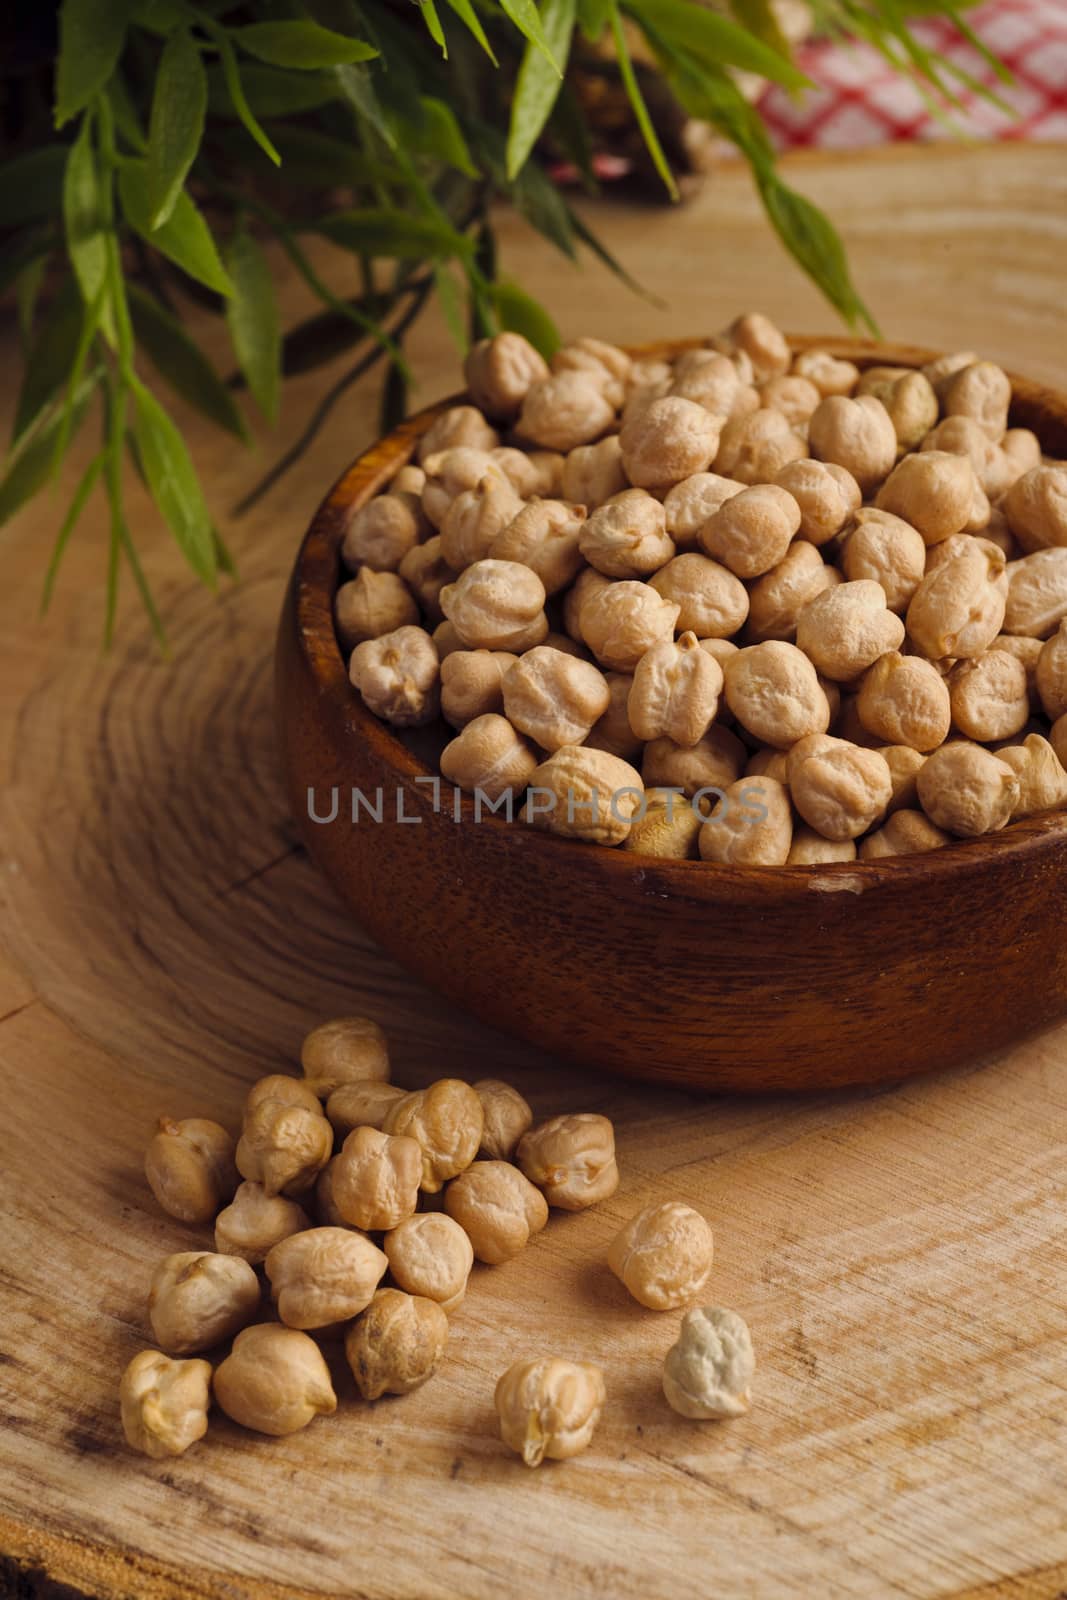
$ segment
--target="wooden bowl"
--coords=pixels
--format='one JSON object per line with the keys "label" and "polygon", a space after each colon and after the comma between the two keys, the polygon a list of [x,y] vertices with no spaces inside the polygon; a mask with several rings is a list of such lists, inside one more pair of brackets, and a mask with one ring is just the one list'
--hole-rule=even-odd
{"label": "wooden bowl", "polygon": [[[585,1065],[697,1089],[800,1089],[892,1079],[977,1057],[1067,1014],[1067,816],[1053,813],[1014,824],[1001,833],[914,858],[807,868],[748,869],[662,861],[555,837],[489,816],[475,824],[467,796],[454,814],[448,785],[436,810],[432,767],[367,711],[350,685],[331,619],[345,520],[409,459],[419,435],[452,399],[409,420],[356,461],[322,503],[300,548],[281,619],[276,662],[277,723],[290,803],[309,852],[358,917],[396,958],[484,1020]],[[1034,428],[1051,454],[1067,456],[1067,397],[1014,378],[1013,423]],[[937,352],[845,339],[795,339],[794,348],[822,347],[863,364],[922,365]],[[351,790],[383,800],[383,821],[351,820]],[[643,347],[641,355],[657,356],[697,345],[697,340]]]}

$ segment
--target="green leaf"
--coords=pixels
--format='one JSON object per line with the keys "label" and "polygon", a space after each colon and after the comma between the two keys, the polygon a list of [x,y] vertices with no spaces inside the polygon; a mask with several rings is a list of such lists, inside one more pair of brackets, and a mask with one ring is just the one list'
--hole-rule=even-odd
{"label": "green leaf", "polygon": [[589,43],[596,44],[600,39],[610,20],[613,0],[577,0],[577,16],[582,33]]}
{"label": "green leaf", "polygon": [[729,0],[730,9],[739,24],[768,47],[787,60],[791,59],[790,45],[784,35],[770,0]]}
{"label": "green leaf", "polygon": [[628,0],[627,11],[643,26],[646,20],[668,44],[681,47],[697,59],[715,67],[730,66],[755,73],[788,89],[798,89],[810,86],[807,78],[787,60],[737,24],[691,0]]}
{"label": "green leaf", "polygon": [[63,207],[68,254],[86,304],[94,302],[107,275],[107,244],[102,222],[102,198],[98,184],[98,172],[92,138],[92,119],[88,115],[83,118],[77,137],[69,150],[63,184]]}
{"label": "green leaf", "polygon": [[547,62],[555,71],[558,77],[562,77],[562,69],[560,64],[554,57],[543,27],[541,16],[533,0],[500,0],[501,7],[515,26],[530,43],[543,53]]}
{"label": "green leaf", "polygon": [[305,190],[309,187],[358,186],[376,183],[394,183],[398,181],[398,168],[365,155],[352,139],[343,139],[317,129],[293,125],[279,128],[274,138],[281,160],[280,179],[297,181]]}
{"label": "green leaf", "polygon": [[72,368],[86,312],[76,285],[69,279],[51,306],[26,359],[11,437],[12,446],[17,444],[39,415],[61,390]]}
{"label": "green leaf", "polygon": [[60,12],[59,35],[59,55],[56,72],[55,125],[61,127],[89,104],[111,76],[122,53],[129,19],[129,0],[63,0]]}
{"label": "green leaf", "polygon": [[[56,411],[20,443],[20,448],[10,457],[0,482],[0,526],[5,523],[47,483],[51,472],[54,447],[63,421],[62,412]],[[90,400],[102,376],[102,369],[97,369],[83,380],[75,398],[74,413],[74,430],[80,425]]]}
{"label": "green leaf", "polygon": [[447,43],[436,7],[433,0],[418,0],[419,7],[425,24],[431,37],[441,50],[443,58],[447,60],[448,56]]}
{"label": "green leaf", "polygon": [[139,348],[143,350],[163,380],[185,401],[214,423],[244,442],[248,442],[248,432],[237,404],[205,354],[186,332],[181,323],[157,299],[133,281],[127,287],[133,325]]}
{"label": "green leaf", "polygon": [[376,49],[364,41],[333,32],[308,19],[256,22],[230,30],[230,36],[237,45],[260,61],[287,69],[312,70],[370,60],[379,55]]}
{"label": "green leaf", "polygon": [[470,0],[446,0],[451,8],[463,23],[495,66],[499,64],[479,19]]}
{"label": "green leaf", "polygon": [[435,289],[445,323],[461,357],[466,357],[469,345],[463,318],[460,289],[455,277],[446,264],[438,263],[433,268]]}
{"label": "green leaf", "polygon": [[234,112],[250,136],[276,166],[280,164],[281,159],[275,145],[262,127],[251,108],[247,97],[234,50],[224,29],[211,30],[219,49],[221,70]]}
{"label": "green leaf", "polygon": [[138,26],[161,37],[166,37],[176,28],[186,24],[190,21],[190,8],[181,0],[135,0],[131,20]]}
{"label": "green leaf", "polygon": [[[507,146],[507,176],[512,180],[525,163],[541,134],[562,87],[561,75],[538,47],[528,43],[518,73],[512,105]],[[544,0],[541,17],[551,59],[566,68],[575,18],[575,0]]]}
{"label": "green leaf", "polygon": [[361,120],[367,123],[378,135],[387,148],[394,152],[397,148],[397,140],[376,94],[369,69],[359,65],[335,67],[333,76],[341,92]]}
{"label": "green leaf", "polygon": [[454,113],[448,103],[425,95],[421,100],[423,119],[420,129],[409,128],[405,142],[407,148],[423,154],[435,156],[438,160],[474,179],[480,175],[473,161],[468,145]]}
{"label": "green leaf", "polygon": [[54,143],[38,146],[6,159],[0,167],[0,227],[16,227],[54,216],[60,207],[68,151],[62,144]]}
{"label": "green leaf", "polygon": [[528,223],[551,242],[571,260],[576,260],[577,254],[569,210],[559,190],[534,161],[526,161],[511,190],[515,204]]}
{"label": "green leaf", "polygon": [[105,453],[102,449],[90,462],[81,477],[54,544],[46,572],[40,608],[43,617],[50,605],[59,568],[71,534],[85,507],[104,466]]}
{"label": "green leaf", "polygon": [[631,60],[620,13],[616,4],[612,6],[611,25],[621,79],[649,154],[672,200],[679,199],[677,186],[644,100]]}
{"label": "green leaf", "polygon": [[200,145],[204,127],[207,98],[207,82],[199,50],[187,30],[181,29],[170,36],[165,46],[157,74],[151,112],[147,172],[152,230],[156,230],[170,218]]}
{"label": "green leaf", "polygon": [[274,423],[278,412],[280,388],[281,334],[270,269],[263,251],[247,231],[240,229],[233,235],[227,255],[227,264],[235,291],[226,306],[227,323],[239,364],[254,398],[267,419]]}
{"label": "green leaf", "polygon": [[[245,103],[256,118],[268,119],[298,115],[320,108],[338,98],[338,86],[329,75],[306,73],[292,73],[265,66],[245,65],[240,75]],[[232,98],[223,65],[208,68],[209,112],[224,120],[243,120]]]}
{"label": "green leaf", "polygon": [[196,472],[179,430],[151,393],[138,379],[133,384],[134,411],[134,437],[151,494],[193,571],[205,582],[213,584],[216,571],[215,547],[211,521]]}
{"label": "green leaf", "polygon": [[25,354],[31,342],[38,298],[48,264],[47,257],[42,254],[30,258],[18,271],[15,278],[15,296],[20,342]]}
{"label": "green leaf", "polygon": [[549,134],[573,164],[580,176],[586,193],[593,197],[600,191],[593,164],[594,150],[589,126],[577,95],[565,81],[548,123]]}
{"label": "green leaf", "polygon": [[116,73],[108,83],[107,98],[116,129],[133,151],[140,155],[147,153],[148,143],[139,115],[121,73]]}
{"label": "green leaf", "polygon": [[131,227],[151,245],[171,260],[191,277],[220,294],[229,296],[233,288],[223,267],[212,235],[201,213],[184,190],[180,191],[169,219],[156,229],[152,228],[152,197],[147,161],[127,161],[119,171],[119,191],[124,214]]}
{"label": "green leaf", "polygon": [[876,322],[853,286],[842,241],[830,221],[814,204],[782,182],[773,170],[756,175],[757,181],[767,214],[786,248],[850,325],[865,323],[872,333],[878,333]]}
{"label": "green leaf", "polygon": [[560,346],[561,341],[558,329],[546,310],[515,283],[509,280],[504,280],[489,287],[492,301],[501,329],[522,334],[541,354],[547,361]]}
{"label": "green leaf", "polygon": [[399,259],[442,259],[471,253],[469,241],[438,219],[387,208],[367,208],[335,213],[314,224],[314,230],[347,249],[361,255]]}

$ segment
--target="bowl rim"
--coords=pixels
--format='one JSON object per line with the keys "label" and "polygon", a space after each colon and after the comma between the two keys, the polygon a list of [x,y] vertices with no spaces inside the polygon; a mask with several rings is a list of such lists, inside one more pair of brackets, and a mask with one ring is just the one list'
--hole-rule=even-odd
{"label": "bowl rim", "polygon": [[[1016,821],[997,833],[961,840],[924,854],[812,865],[737,866],[694,860],[669,860],[563,837],[491,814],[479,817],[478,826],[491,828],[497,838],[510,833],[515,847],[548,853],[617,876],[619,883],[654,870],[658,884],[692,898],[721,898],[721,892],[778,899],[808,896],[811,891],[860,893],[934,879],[965,879],[994,863],[1032,863],[1067,842],[1067,812],[1059,810]],[[350,514],[383,489],[401,467],[411,460],[420,437],[441,412],[471,400],[463,391],[446,397],[409,417],[353,460],[321,502],[299,547],[293,577],[298,645],[319,692],[352,734],[364,738],[377,758],[410,785],[435,778],[448,783],[369,710],[351,686],[334,628],[333,603],[341,576],[340,546]],[[785,335],[794,354],[815,348],[865,367],[884,364],[918,368],[945,353],[924,347],[847,336]],[[1029,426],[1050,410],[1060,429],[1067,429],[1067,395],[1009,372],[1014,406],[1023,405]],[[654,359],[708,346],[706,337],[662,339],[624,347],[636,359]],[[474,818],[474,799],[461,793],[458,821]]]}

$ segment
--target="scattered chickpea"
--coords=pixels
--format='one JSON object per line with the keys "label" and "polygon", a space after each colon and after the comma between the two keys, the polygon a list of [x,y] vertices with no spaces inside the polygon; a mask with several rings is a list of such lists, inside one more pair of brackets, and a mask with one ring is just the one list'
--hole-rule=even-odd
{"label": "scattered chickpea", "polygon": [[145,1152],[145,1174],[151,1191],[163,1211],[185,1224],[210,1221],[224,1201],[229,1199],[238,1183],[235,1161],[235,1144],[231,1135],[216,1122],[195,1118],[176,1121],[168,1117],[160,1117],[157,1130]]}
{"label": "scattered chickpea", "polygon": [[610,689],[604,676],[594,664],[547,646],[539,646],[525,653],[505,674],[502,685],[504,713],[512,725],[546,751],[552,752],[564,746],[581,744],[610,704]]}
{"label": "scattered chickpea", "polygon": [[523,1174],[542,1191],[549,1205],[571,1211],[582,1210],[611,1196],[618,1186],[619,1176],[615,1155],[614,1129],[607,1118],[596,1114],[582,1113],[554,1117],[528,1131],[520,1141],[516,1151],[516,1161]]}
{"label": "scattered chickpea", "polygon": [[480,1147],[484,1125],[484,1115],[479,1097],[470,1085],[459,1079],[444,1077],[425,1089],[411,1092],[389,1109],[383,1124],[383,1134],[412,1138],[418,1143],[422,1156],[421,1189],[428,1194],[438,1193],[445,1183],[472,1163]]}
{"label": "scattered chickpea", "polygon": [[483,1079],[473,1085],[482,1105],[484,1120],[480,1153],[489,1159],[506,1161],[511,1159],[519,1140],[532,1124],[533,1118],[531,1108],[523,1096],[511,1085],[496,1079]]}
{"label": "scattered chickpea", "polygon": [[723,670],[712,657],[700,648],[695,634],[687,631],[675,642],[664,641],[646,652],[636,666],[628,704],[629,723],[642,742],[668,736],[676,744],[692,747],[704,736],[717,714],[723,682]]}
{"label": "scattered chickpea", "polygon": [[1020,785],[1011,767],[983,747],[968,741],[957,741],[943,745],[929,756],[917,778],[918,795],[923,811],[936,826],[955,836],[971,837],[996,831],[1006,826],[1019,800]]}
{"label": "scattered chickpea", "polygon": [[390,1070],[387,1041],[383,1029],[371,1019],[360,1016],[349,1016],[331,1020],[316,1027],[305,1037],[301,1051],[301,1065],[308,1085],[320,1100],[326,1100],[341,1085],[388,1081]]}
{"label": "scattered chickpea", "polygon": [[301,1232],[277,1243],[266,1257],[265,1270],[282,1323],[290,1327],[306,1330],[325,1327],[355,1317],[369,1305],[379,1282],[389,1266],[387,1256],[362,1234],[338,1227],[323,1226]]}
{"label": "scattered chickpea", "polygon": [[548,1219],[548,1204],[543,1194],[518,1168],[503,1160],[476,1160],[450,1183],[445,1190],[445,1212],[463,1228],[470,1240],[476,1259],[491,1265],[501,1264],[518,1254],[527,1244],[531,1236],[544,1228]]}
{"label": "scattered chickpea", "polygon": [[155,1350],[144,1350],[133,1358],[124,1372],[120,1386],[121,1419],[125,1438],[131,1447],[155,1460],[181,1455],[202,1437],[207,1430],[212,1370],[209,1362],[200,1359],[173,1360]]}
{"label": "scattered chickpea", "polygon": [[406,625],[379,637],[362,642],[353,650],[349,668],[350,679],[369,709],[384,720],[398,726],[419,726],[432,720],[439,708],[439,664],[436,649],[429,634],[420,627]]}
{"label": "scattered chickpea", "polygon": [[393,1228],[415,1212],[423,1170],[423,1150],[417,1139],[405,1136],[394,1136],[367,1126],[360,1126],[348,1135],[333,1165],[332,1194],[338,1213],[345,1221],[360,1229],[372,1231]]}
{"label": "scattered chickpea", "polygon": [[607,1259],[610,1269],[641,1305],[654,1310],[672,1310],[688,1304],[705,1285],[713,1263],[713,1239],[711,1227],[700,1213],[680,1202],[672,1201],[645,1207],[620,1230],[609,1247]]}
{"label": "scattered chickpea", "polygon": [[694,474],[707,471],[719,447],[721,421],[700,405],[676,396],[666,396],[655,400],[623,424],[620,434],[623,466],[630,481],[635,487],[666,490]]}
{"label": "scattered chickpea", "polygon": [[483,794],[491,804],[500,801],[509,794],[515,799],[522,794],[538,769],[538,755],[503,715],[487,713],[476,717],[446,746],[440,758],[441,772],[445,778],[466,792]]}
{"label": "scattered chickpea", "polygon": [[788,784],[794,805],[805,821],[823,837],[834,841],[859,838],[884,816],[893,794],[889,768],[881,754],[826,735],[812,735],[797,742],[790,750],[788,761]]}
{"label": "scattered chickpea", "polygon": [[219,1213],[215,1222],[215,1248],[220,1254],[240,1257],[252,1266],[261,1264],[274,1245],[310,1226],[307,1214],[297,1202],[280,1195],[269,1196],[260,1183],[245,1181],[240,1184],[230,1204]]}
{"label": "scattered chickpea", "polygon": [[474,1258],[473,1250],[467,1233],[453,1218],[442,1212],[414,1215],[384,1236],[384,1248],[391,1274],[399,1288],[409,1294],[437,1302],[445,1313],[451,1314],[463,1300]]}
{"label": "scattered chickpea", "polygon": [[581,529],[579,537],[580,553],[588,564],[609,578],[637,578],[657,571],[675,554],[675,546],[666,531],[664,506],[644,489],[630,488],[615,496],[595,510]]}
{"label": "scattered chickpea", "polygon": [[214,1390],[218,1405],[232,1420],[249,1429],[273,1436],[283,1436],[299,1431],[319,1415],[329,1415],[336,1411],[337,1402],[326,1363],[316,1343],[308,1334],[276,1324],[261,1324],[244,1329],[237,1337],[230,1354],[215,1371]]}
{"label": "scattered chickpea", "polygon": [[521,1456],[527,1466],[536,1467],[545,1459],[570,1459],[588,1447],[607,1396],[602,1371],[594,1365],[553,1358],[517,1362],[505,1372],[496,1385],[494,1400],[504,1444]]}
{"label": "scattered chickpea", "polygon": [[703,824],[698,839],[699,854],[704,861],[733,866],[780,866],[786,864],[792,841],[792,817],[788,791],[783,784],[769,777],[744,778],[730,785],[707,821]]}
{"label": "scattered chickpea", "polygon": [[407,1091],[400,1087],[389,1083],[367,1081],[342,1084],[331,1093],[326,1103],[326,1113],[336,1133],[342,1140],[358,1126],[368,1126],[381,1130],[386,1113],[392,1104],[404,1096]]}
{"label": "scattered chickpea", "polygon": [[281,1193],[291,1197],[311,1188],[332,1153],[333,1131],[316,1100],[316,1110],[278,1098],[269,1098],[261,1101],[246,1111],[242,1133],[236,1149],[236,1164],[242,1178],[261,1183],[268,1197]]}
{"label": "scattered chickpea", "polygon": [[431,1299],[389,1288],[377,1291],[369,1307],[350,1327],[345,1339],[345,1354],[362,1397],[373,1401],[385,1394],[407,1394],[428,1380],[440,1364],[448,1338],[448,1319],[441,1306]]}
{"label": "scattered chickpea", "polygon": [[148,1314],[156,1344],[169,1355],[183,1356],[207,1349],[231,1337],[253,1319],[260,1309],[260,1285],[252,1266],[240,1257],[206,1252],[182,1252],[166,1257],[153,1274],[148,1299]]}
{"label": "scattered chickpea", "polygon": [[473,564],[441,591],[441,606],[467,647],[521,652],[541,642],[548,630],[544,609],[546,594],[543,582],[532,569],[515,562],[487,559]]}
{"label": "scattered chickpea", "polygon": [[686,1312],[678,1340],[665,1357],[662,1382],[665,1395],[672,1409],[688,1419],[703,1420],[742,1416],[751,1405],[751,1384],[755,1369],[755,1358],[748,1326],[738,1314],[722,1308],[701,1308]]}
{"label": "scattered chickpea", "polygon": [[636,818],[623,845],[623,850],[664,859],[688,859],[697,857],[697,841],[703,819],[700,811],[677,789],[654,788],[646,790],[642,814]]}

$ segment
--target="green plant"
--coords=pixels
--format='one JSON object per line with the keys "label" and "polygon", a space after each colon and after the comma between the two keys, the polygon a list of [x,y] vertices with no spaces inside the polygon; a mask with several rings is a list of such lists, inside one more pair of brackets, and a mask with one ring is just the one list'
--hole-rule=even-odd
{"label": "green plant", "polygon": [[[146,378],[146,371],[242,441],[249,431],[233,391],[245,387],[268,423],[276,416],[281,380],[351,347],[355,363],[322,399],[306,434],[260,485],[269,488],[345,390],[366,370],[384,363],[383,427],[405,411],[410,376],[403,339],[429,296],[437,295],[460,350],[469,337],[515,328],[548,353],[558,338],[547,312],[497,270],[489,202],[503,195],[568,257],[586,248],[617,274],[627,275],[547,176],[542,151],[565,154],[594,189],[589,127],[567,63],[618,76],[667,192],[677,191],[648,103],[648,88],[664,82],[684,113],[711,121],[748,159],[770,220],[786,247],[847,322],[873,324],[851,281],[840,241],[829,221],[780,177],[764,127],[731,75],[741,68],[799,91],[805,81],[790,60],[769,0],[731,0],[722,12],[685,0],[442,0],[191,0],[61,0],[57,44],[6,99],[19,139],[0,171],[1,290],[14,292],[26,357],[10,450],[0,482],[0,523],[56,477],[75,433],[98,411],[102,435],[64,516],[44,578],[47,605],[67,542],[98,483],[109,503],[110,537],[105,637],[112,635],[121,567],[128,566],[162,644],[163,631],[124,512],[124,472],[131,461],[196,575],[210,585],[232,568],[182,436]],[[820,0],[820,25],[861,34],[939,98],[951,97],[951,68],[920,50],[907,19],[937,9],[965,26],[955,7],[918,0]],[[318,315],[282,334],[264,241],[274,239],[323,305]],[[205,303],[225,321],[239,371],[227,382],[182,327],[183,298]],[[320,279],[304,241],[324,236],[353,256],[353,293],[337,295]],[[633,38],[642,38],[662,77],[631,59]]]}

